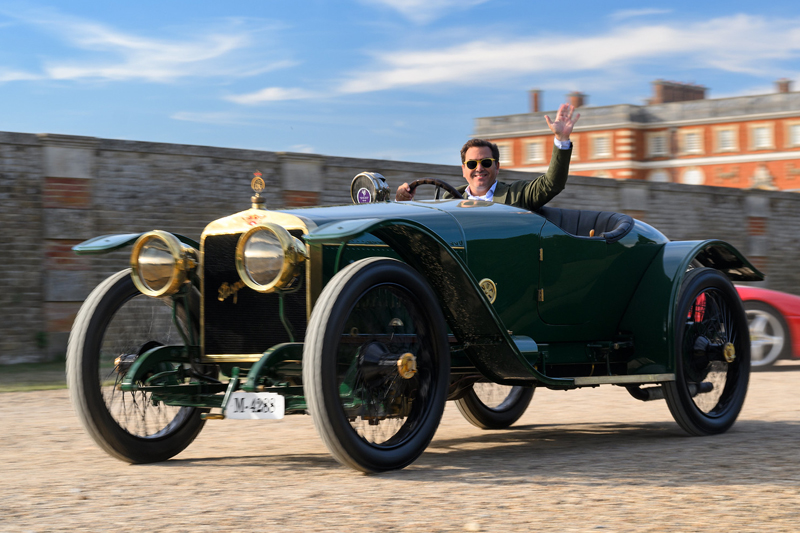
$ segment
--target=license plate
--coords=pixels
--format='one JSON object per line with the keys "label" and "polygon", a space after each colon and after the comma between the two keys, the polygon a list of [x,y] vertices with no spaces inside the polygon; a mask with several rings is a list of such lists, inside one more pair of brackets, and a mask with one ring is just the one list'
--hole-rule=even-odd
{"label": "license plate", "polygon": [[231,419],[283,419],[285,410],[285,398],[281,395],[275,393],[265,392],[250,392],[238,391],[232,393],[225,411],[225,417]]}

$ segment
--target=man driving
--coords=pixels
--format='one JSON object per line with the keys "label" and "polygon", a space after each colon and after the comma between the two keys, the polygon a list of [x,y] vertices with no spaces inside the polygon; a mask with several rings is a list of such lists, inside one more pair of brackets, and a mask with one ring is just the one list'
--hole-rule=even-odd
{"label": "man driving", "polygon": [[[457,188],[463,198],[489,201],[522,207],[529,210],[534,210],[544,205],[564,189],[567,180],[572,147],[569,137],[581,114],[574,114],[575,108],[568,104],[562,104],[558,110],[555,121],[545,116],[546,123],[555,136],[553,153],[547,172],[533,180],[521,180],[509,184],[496,181],[499,170],[499,148],[493,143],[480,139],[471,139],[461,148],[462,173],[467,183]],[[405,182],[396,190],[396,201],[412,200],[415,194]],[[445,198],[453,197],[446,193]]]}

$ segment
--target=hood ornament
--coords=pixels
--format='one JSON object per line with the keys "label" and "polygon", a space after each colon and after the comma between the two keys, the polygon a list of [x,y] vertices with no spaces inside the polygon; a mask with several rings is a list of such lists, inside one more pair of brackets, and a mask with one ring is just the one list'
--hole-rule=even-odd
{"label": "hood ornament", "polygon": [[253,173],[253,177],[251,181],[251,187],[255,194],[251,199],[253,209],[266,209],[265,204],[265,199],[259,195],[265,188],[265,183],[262,177],[262,173],[257,170]]}

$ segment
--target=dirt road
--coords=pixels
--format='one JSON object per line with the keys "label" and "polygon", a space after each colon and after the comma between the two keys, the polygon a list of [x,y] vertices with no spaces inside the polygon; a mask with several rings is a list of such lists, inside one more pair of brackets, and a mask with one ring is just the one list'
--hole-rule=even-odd
{"label": "dirt road", "polygon": [[0,531],[9,531],[501,531],[800,531],[800,371],[757,373],[752,378],[744,410],[732,431],[716,437],[688,438],[672,420],[664,401],[638,403],[623,389],[611,386],[568,392],[538,390],[526,415],[508,431],[481,431],[468,424],[450,403],[441,426],[428,451],[409,469],[368,477],[340,466],[327,454],[308,416],[291,416],[282,421],[210,421],[189,449],[167,463],[131,466],[110,458],[90,441],[73,414],[66,390],[0,394]]}

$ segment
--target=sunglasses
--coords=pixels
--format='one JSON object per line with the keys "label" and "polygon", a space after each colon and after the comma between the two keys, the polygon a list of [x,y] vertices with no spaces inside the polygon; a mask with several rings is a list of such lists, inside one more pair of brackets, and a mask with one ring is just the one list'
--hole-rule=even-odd
{"label": "sunglasses", "polygon": [[481,166],[486,169],[491,168],[494,163],[495,159],[493,158],[486,158],[479,160],[468,160],[464,163],[468,169],[472,170],[477,167],[478,162],[480,162]]}

